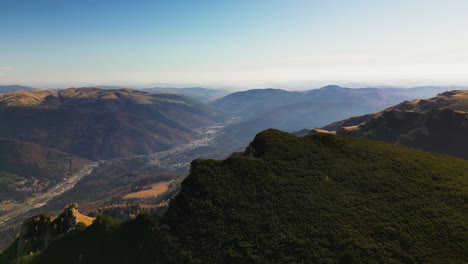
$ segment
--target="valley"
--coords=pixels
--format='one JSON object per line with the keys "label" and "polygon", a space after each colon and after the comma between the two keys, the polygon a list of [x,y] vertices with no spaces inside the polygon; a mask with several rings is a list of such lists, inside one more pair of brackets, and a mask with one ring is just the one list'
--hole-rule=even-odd
{"label": "valley", "polygon": [[[152,94],[128,89],[112,90],[103,90],[96,88],[73,88],[57,91],[18,92],[8,96],[0,96],[0,118],[13,126],[13,130],[4,128],[2,134],[13,139],[0,139],[4,150],[0,155],[3,168],[2,181],[8,180],[3,195],[8,198],[11,192],[22,199],[3,199],[0,205],[0,249],[5,249],[20,230],[20,223],[32,215],[43,213],[55,215],[71,204],[79,204],[81,216],[97,217],[99,212],[120,219],[135,218],[139,213],[146,212],[161,216],[168,210],[170,201],[180,192],[182,182],[190,172],[190,167],[200,159],[219,159],[238,156],[258,132],[271,127],[282,128],[290,131],[303,126],[320,127],[332,121],[349,118],[330,125],[324,128],[336,126],[331,133],[341,134],[340,126],[371,120],[372,112],[383,107],[406,109],[416,106],[437,110],[442,107],[456,106],[457,111],[464,110],[466,97],[454,92],[440,93],[436,99],[419,99],[405,102],[393,107],[390,105],[404,98],[413,98],[401,93],[406,91],[368,88],[361,91],[335,86],[328,86],[320,89],[298,93],[270,89],[241,92],[226,96],[212,103],[219,111],[214,110],[189,98],[173,94]],[[330,133],[320,129],[303,129],[297,135]],[[40,118],[46,124],[30,122],[26,124],[15,120],[24,118],[30,120]],[[247,152],[257,156],[258,150],[251,148]],[[79,129],[78,125],[87,124],[88,130]],[[408,111],[407,115],[414,116],[416,111]],[[63,130],[65,134],[51,140]],[[368,114],[352,118],[353,114]],[[86,218],[88,225],[92,223],[91,218]],[[278,104],[284,98],[290,100]],[[20,133],[11,133],[21,128]],[[441,120],[451,120],[444,116]]]}
{"label": "valley", "polygon": [[0,264],[219,264],[377,264],[468,264],[468,34],[468,1],[193,1],[108,1],[0,0],[0,107]]}
{"label": "valley", "polygon": [[133,156],[100,161],[100,166],[110,166],[117,162],[129,162],[137,160],[145,160],[145,163],[149,165],[156,166],[161,169],[173,172],[180,171],[188,172],[191,160],[195,158],[194,156],[201,155],[201,157],[213,157],[225,155],[229,155],[233,150],[240,146],[233,147],[223,150],[217,141],[219,134],[230,125],[237,123],[239,120],[234,118],[230,118],[224,123],[218,124],[203,128],[195,129],[195,133],[200,136],[191,142],[185,144],[181,144],[167,150],[143,155],[133,155]]}
{"label": "valley", "polygon": [[[188,116],[186,104],[193,104],[191,111],[208,117],[211,121],[203,120],[200,125],[192,121],[191,128],[180,129],[188,136],[184,141],[158,151],[151,151],[143,145],[147,143],[143,138],[139,144],[148,153],[138,154],[133,149],[113,152],[106,158],[87,164],[80,170],[46,188],[46,192],[35,191],[25,200],[3,200],[0,206],[0,229],[7,227],[28,215],[43,211],[56,213],[69,203],[79,203],[81,211],[85,214],[114,203],[148,203],[157,204],[165,201],[178,192],[180,182],[189,172],[190,163],[197,158],[223,158],[237,151],[243,150],[252,136],[264,129],[271,127],[296,128],[302,124],[319,125],[358,113],[365,113],[380,106],[386,106],[398,100],[419,94],[435,92],[446,89],[443,87],[425,90],[415,88],[410,90],[369,88],[356,90],[334,86],[327,86],[320,89],[301,93],[270,89],[233,93],[210,104],[230,113],[231,116],[242,116],[227,118],[189,99],[171,94],[152,94],[128,89],[112,90],[104,90],[96,88],[74,88],[57,91],[20,92],[3,96],[0,101],[7,105],[0,108],[11,113],[19,112],[21,117],[25,114],[24,107],[30,107],[31,102],[39,107],[40,111],[32,108],[33,112],[49,111],[50,106],[58,106],[74,109],[101,109],[113,111],[118,108],[131,113],[136,113],[150,120],[155,120],[145,112],[168,114],[151,105],[154,103],[167,108],[168,112],[181,108]],[[161,184],[172,182],[153,196],[141,195],[142,191]],[[309,109],[300,115],[293,111],[289,112],[284,106],[288,104],[293,105],[301,101],[301,109]],[[348,110],[352,108],[356,109],[357,102],[361,99],[374,106],[354,112]],[[91,157],[100,156],[83,148],[71,151]],[[125,131],[128,135],[120,133],[119,137],[129,137],[136,142],[132,132]],[[20,105],[22,111],[8,105]],[[298,117],[308,116],[304,120],[298,121]],[[36,137],[30,140],[39,141],[43,140]],[[287,100],[275,105],[274,102],[281,102],[282,98]],[[290,127],[284,120],[294,125]],[[38,130],[33,126],[27,129]],[[181,102],[182,106],[173,107]],[[72,133],[66,137],[75,137]],[[164,123],[178,122],[171,120]],[[348,106],[338,106],[344,103]],[[28,143],[22,143],[30,148]]]}
{"label": "valley", "polygon": [[45,205],[53,198],[60,195],[74,187],[79,180],[88,175],[92,173],[92,171],[99,165],[96,163],[92,163],[94,164],[85,165],[82,169],[48,190],[44,193],[40,193],[22,202],[2,203],[0,206],[0,213],[5,208],[9,207],[11,209],[5,214],[0,216],[0,230],[3,224],[4,225],[11,221],[17,221],[17,217],[22,217],[29,214],[31,210],[40,208]]}
{"label": "valley", "polygon": [[[192,162],[189,176],[185,179],[179,194],[172,201],[167,211],[162,217],[146,214],[137,215],[133,220],[121,221],[105,216],[96,216],[95,222],[87,228],[81,225],[60,237],[40,253],[18,259],[29,263],[63,263],[71,259],[82,259],[82,263],[119,263],[123,258],[125,263],[319,263],[387,263],[387,258],[396,263],[466,263],[468,256],[464,249],[468,244],[467,211],[465,207],[468,182],[468,163],[463,160],[381,142],[322,133],[298,137],[288,133],[270,129],[257,134],[244,153],[221,160],[197,159]],[[22,252],[21,244],[32,236],[26,233],[13,243],[0,257],[6,260]],[[32,230],[41,223],[29,221],[27,227]],[[31,244],[31,250],[38,248]]]}
{"label": "valley", "polygon": [[[108,198],[113,198],[113,204],[116,198],[123,203],[142,203],[144,198],[150,198],[151,202],[155,204],[160,202],[167,197],[159,198],[155,197],[169,191],[170,196],[174,194],[174,187],[167,187],[154,196],[139,196],[133,197],[129,194],[132,190],[127,188],[129,184],[124,184],[124,187],[112,187],[105,191],[99,189],[99,195],[90,197],[98,185],[105,185],[114,186],[111,184],[130,171],[136,174],[135,180],[139,182],[138,176],[145,179],[145,175],[154,174],[158,175],[172,173],[167,180],[167,176],[147,178],[148,181],[137,185],[157,185],[161,182],[168,182],[185,177],[188,173],[191,161],[197,157],[214,158],[222,158],[244,147],[234,144],[229,147],[219,146],[218,138],[225,128],[239,120],[230,119],[225,122],[202,128],[196,129],[197,139],[185,144],[179,145],[168,150],[142,155],[135,155],[127,157],[104,160],[86,165],[78,171],[50,188],[45,193],[37,193],[22,201],[3,201],[0,205],[0,234],[13,239],[11,229],[18,225],[21,221],[29,216],[42,212],[57,213],[69,203],[74,202],[80,204],[81,212],[88,213],[106,205],[112,200]],[[86,184],[86,180],[100,182],[92,185]],[[107,171],[111,171],[110,175],[103,175]],[[117,193],[109,189],[119,189]],[[7,245],[0,244],[0,249]]]}

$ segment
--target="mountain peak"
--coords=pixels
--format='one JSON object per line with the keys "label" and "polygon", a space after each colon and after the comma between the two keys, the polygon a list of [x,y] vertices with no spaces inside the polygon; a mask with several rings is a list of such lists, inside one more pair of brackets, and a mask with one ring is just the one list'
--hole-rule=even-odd
{"label": "mountain peak", "polygon": [[0,94],[0,118],[3,122],[0,128],[0,138],[19,139],[56,149],[93,160],[112,158],[148,153],[165,149],[179,143],[186,143],[195,138],[198,132],[192,129],[210,125],[223,119],[220,113],[197,102],[181,95],[155,94],[128,89],[112,90],[106,90],[94,87],[84,87],[59,90],[24,91],[8,94]]}
{"label": "mountain peak", "polygon": [[[77,204],[69,204],[61,214],[54,218],[49,215],[41,214],[32,216],[24,221],[21,225],[19,235],[10,247],[9,250],[16,252],[15,256],[19,257],[29,255],[32,253],[44,250],[49,246],[51,242],[59,236],[65,234],[71,230],[83,228],[92,224],[94,218],[83,215],[79,213]],[[82,226],[77,224],[82,222]]]}
{"label": "mountain peak", "polygon": [[319,88],[321,90],[341,90],[346,88],[336,85],[329,85]]}

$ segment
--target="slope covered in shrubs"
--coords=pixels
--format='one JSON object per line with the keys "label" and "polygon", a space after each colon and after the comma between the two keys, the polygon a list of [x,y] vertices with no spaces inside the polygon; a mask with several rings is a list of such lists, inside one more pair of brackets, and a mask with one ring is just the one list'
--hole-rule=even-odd
{"label": "slope covered in shrubs", "polygon": [[463,263],[468,262],[468,161],[375,141],[322,134],[299,137],[275,130],[268,130],[258,134],[243,155],[234,155],[222,161],[208,160],[193,160],[190,174],[183,183],[179,195],[172,201],[167,212],[162,218],[146,215],[139,216],[134,220],[119,223],[105,217],[98,217],[94,224],[82,231],[71,232],[29,261],[33,263],[185,263]]}

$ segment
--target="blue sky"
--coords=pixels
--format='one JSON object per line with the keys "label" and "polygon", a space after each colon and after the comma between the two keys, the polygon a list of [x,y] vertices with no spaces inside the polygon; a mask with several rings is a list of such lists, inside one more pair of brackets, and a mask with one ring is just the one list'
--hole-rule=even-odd
{"label": "blue sky", "polygon": [[468,24],[468,0],[394,0],[390,1],[376,0],[330,0],[326,1],[302,0],[234,0],[212,1],[155,0],[151,1],[91,0],[0,0],[0,84],[59,85],[90,85],[105,84],[128,85],[147,85],[159,83],[250,87],[304,84],[317,85],[329,83],[372,83],[405,85],[434,84],[468,84],[468,34],[465,29]]}

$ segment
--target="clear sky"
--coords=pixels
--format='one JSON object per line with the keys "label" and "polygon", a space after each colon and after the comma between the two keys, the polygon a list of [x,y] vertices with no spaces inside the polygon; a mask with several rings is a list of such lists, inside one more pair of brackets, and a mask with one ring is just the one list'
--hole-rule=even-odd
{"label": "clear sky", "polygon": [[76,85],[107,84],[128,85],[164,83],[233,86],[253,86],[307,83],[344,83],[348,82],[392,84],[468,84],[468,1],[462,0],[316,0],[147,0],[0,0],[0,84],[19,84],[40,85],[53,84]]}

